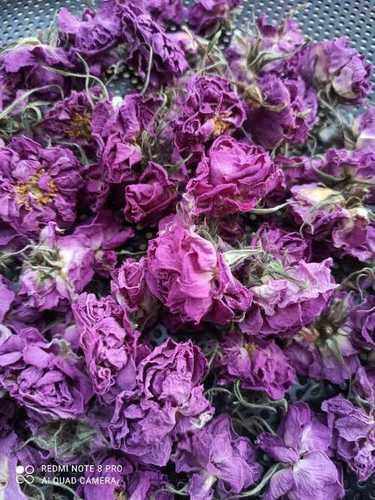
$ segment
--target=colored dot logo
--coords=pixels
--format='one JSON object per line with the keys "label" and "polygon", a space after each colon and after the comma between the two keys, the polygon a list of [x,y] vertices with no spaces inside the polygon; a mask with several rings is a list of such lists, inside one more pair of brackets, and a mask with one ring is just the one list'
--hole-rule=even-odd
{"label": "colored dot logo", "polygon": [[32,475],[35,471],[35,470],[34,466],[30,465],[22,466],[24,465],[17,465],[16,468],[16,480],[18,484],[26,483],[31,484],[34,482],[34,478]]}

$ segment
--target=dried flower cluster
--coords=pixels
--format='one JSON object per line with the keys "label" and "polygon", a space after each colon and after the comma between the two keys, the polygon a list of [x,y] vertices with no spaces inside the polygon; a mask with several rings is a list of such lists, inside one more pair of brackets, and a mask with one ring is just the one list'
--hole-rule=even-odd
{"label": "dried flower cluster", "polygon": [[[55,37],[23,40],[0,54],[0,475],[6,499],[73,498],[109,500],[169,500],[178,496],[201,500],[249,497],[292,500],[339,499],[345,497],[344,476],[367,482],[375,472],[375,109],[370,103],[371,67],[346,38],[316,42],[306,39],[293,18],[274,25],[262,16],[249,33],[235,32],[228,46],[221,44],[222,33],[241,7],[239,0],[198,0],[188,8],[179,0],[104,0],[98,10],[86,9],[79,20],[66,9],[59,12]],[[92,464],[75,483],[40,473],[44,465]],[[124,92],[124,71],[139,77],[140,92]],[[31,481],[19,474],[30,463],[36,469]]]}

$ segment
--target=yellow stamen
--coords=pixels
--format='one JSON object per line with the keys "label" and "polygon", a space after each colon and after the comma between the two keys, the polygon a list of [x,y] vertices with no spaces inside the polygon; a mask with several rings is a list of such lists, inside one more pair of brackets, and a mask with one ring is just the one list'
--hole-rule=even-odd
{"label": "yellow stamen", "polygon": [[230,125],[226,122],[219,116],[215,118],[214,117],[213,123],[214,121],[214,135],[217,136],[221,135],[222,134],[228,129]]}
{"label": "yellow stamen", "polygon": [[248,353],[250,357],[257,349],[257,348],[256,344],[252,343],[248,343],[243,346]]}
{"label": "yellow stamen", "polygon": [[91,136],[91,115],[87,112],[81,113],[83,114],[77,113],[73,114],[68,128],[66,132],[66,135],[71,138],[80,138],[89,140]]}
{"label": "yellow stamen", "polygon": [[45,169],[41,169],[30,177],[27,182],[23,182],[14,187],[17,194],[17,201],[18,205],[23,206],[29,211],[31,209],[30,204],[30,196],[34,199],[39,203],[43,205],[47,205],[52,201],[55,196],[57,192],[57,188],[54,180],[50,179],[48,183],[48,191],[45,191],[40,188],[39,183],[40,180],[45,173]]}

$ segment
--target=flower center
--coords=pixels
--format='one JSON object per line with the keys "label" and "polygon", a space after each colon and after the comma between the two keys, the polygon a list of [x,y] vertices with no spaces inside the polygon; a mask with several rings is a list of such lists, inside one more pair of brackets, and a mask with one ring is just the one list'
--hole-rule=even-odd
{"label": "flower center", "polygon": [[213,121],[214,130],[213,132],[215,136],[219,136],[225,132],[229,127],[229,124],[223,120],[220,116],[216,117],[215,117]]}
{"label": "flower center", "polygon": [[83,114],[78,113],[74,113],[71,118],[68,129],[67,128],[66,134],[71,138],[80,138],[89,140],[91,136],[91,115],[87,112],[81,113]]}
{"label": "flower center", "polygon": [[244,346],[244,347],[250,357],[255,351],[256,351],[257,347],[255,343],[246,343]]}
{"label": "flower center", "polygon": [[304,327],[300,330],[299,334],[306,342],[310,344],[314,344],[320,337],[320,333],[318,329],[313,327],[307,328],[309,327]]}
{"label": "flower center", "polygon": [[39,203],[43,205],[49,204],[53,199],[57,192],[57,188],[53,179],[49,179],[47,183],[47,189],[41,187],[41,183],[40,181],[45,174],[45,169],[40,169],[25,182],[20,183],[14,188],[18,196],[17,202],[20,206],[24,206],[27,210],[31,210],[30,203],[30,196],[36,200]]}

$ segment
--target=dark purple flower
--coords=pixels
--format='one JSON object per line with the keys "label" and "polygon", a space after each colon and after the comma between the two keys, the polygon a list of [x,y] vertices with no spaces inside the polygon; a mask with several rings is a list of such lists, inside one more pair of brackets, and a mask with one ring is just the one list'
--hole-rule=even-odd
{"label": "dark purple flower", "polygon": [[226,134],[217,138],[210,148],[209,155],[201,161],[198,167],[196,176],[189,181],[186,192],[194,199],[195,204],[194,211],[195,215],[207,214],[218,216],[241,212],[247,212],[254,208],[263,198],[280,184],[282,174],[276,167],[268,154],[261,147],[240,142]]}
{"label": "dark purple flower", "polygon": [[263,499],[268,500],[275,500],[281,498],[286,498],[292,500],[309,500],[315,498],[327,498],[334,500],[344,497],[345,492],[340,480],[339,472],[328,456],[331,439],[331,431],[315,417],[306,403],[299,402],[289,408],[287,415],[283,418],[276,435],[265,433],[260,434],[257,440],[258,446],[275,460],[283,464],[283,469],[278,471],[272,476],[269,488]]}
{"label": "dark purple flower", "polygon": [[250,86],[246,91],[250,105],[246,127],[251,133],[253,140],[268,149],[272,149],[285,142],[293,144],[301,144],[305,142],[310,131],[317,121],[318,101],[315,91],[307,87],[302,78],[294,79],[282,79],[272,73],[267,73],[255,84]]}
{"label": "dark purple flower", "polygon": [[262,224],[251,240],[251,246],[259,248],[281,262],[286,267],[295,265],[304,260],[308,260],[310,252],[309,244],[306,240],[302,238],[300,234],[296,232],[289,232],[274,225],[266,224]]}
{"label": "dark purple flower", "polygon": [[46,114],[41,126],[43,134],[47,133],[51,137],[56,140],[70,141],[70,142],[85,146],[89,145],[92,140],[91,131],[91,126],[92,108],[88,97],[86,91],[77,92],[73,90],[69,97],[57,102]]}
{"label": "dark purple flower", "polygon": [[225,414],[215,418],[201,430],[197,430],[189,435],[185,435],[179,440],[175,454],[172,458],[176,466],[176,471],[189,473],[191,477],[189,487],[190,498],[201,500],[209,500],[213,498],[215,489],[220,498],[237,494],[260,479],[262,468],[256,461],[255,450],[248,439],[238,435],[233,431],[230,417]]}
{"label": "dark purple flower", "polygon": [[206,362],[202,353],[190,342],[182,344],[177,344],[171,340],[167,340],[143,359],[139,366],[137,378],[138,387],[133,390],[125,390],[117,396],[113,415],[107,430],[112,446],[136,457],[142,463],[163,466],[168,462],[172,451],[172,445],[175,432],[185,432],[202,427],[212,417],[212,408],[203,395],[202,379],[206,368]]}
{"label": "dark purple flower", "polygon": [[283,398],[285,393],[296,380],[294,368],[289,363],[287,358],[281,349],[272,341],[266,341],[254,338],[250,340],[239,334],[232,334],[225,337],[222,346],[222,355],[219,359],[218,363],[220,368],[220,379],[221,383],[229,383],[237,379],[241,380],[241,388],[259,391],[263,391],[271,398],[277,400]]}
{"label": "dark purple flower", "polygon": [[189,24],[195,32],[201,35],[209,35],[215,32],[220,26],[222,24],[229,19],[232,10],[236,7],[240,5],[240,0],[198,0],[189,8],[188,15],[188,22]]}
{"label": "dark purple flower", "polygon": [[344,38],[339,38],[334,40],[319,42],[310,45],[305,53],[302,64],[302,70],[306,78],[318,88],[324,86],[333,89],[337,96],[346,101],[353,102],[359,101],[368,95],[371,89],[370,77],[371,73],[371,66],[364,61],[364,57],[351,47],[349,39]]}
{"label": "dark purple flower", "polygon": [[124,214],[126,219],[130,222],[135,223],[156,221],[169,210],[173,207],[177,198],[177,186],[168,178],[168,174],[163,167],[154,162],[149,162],[146,168],[135,184],[127,185],[125,189],[125,203]]}
{"label": "dark purple flower", "polygon": [[[0,110],[9,105],[15,98],[19,97],[26,92],[38,88],[38,92],[34,92],[33,96],[42,98],[44,100],[55,100],[61,98],[61,92],[66,93],[70,90],[71,84],[71,78],[62,75],[48,68],[48,67],[61,69],[71,72],[74,66],[69,60],[66,53],[63,49],[40,44],[41,45],[22,45],[10,50],[4,51],[0,58]],[[25,98],[20,105],[22,110],[30,98]]]}
{"label": "dark purple flower", "polygon": [[110,184],[107,178],[106,173],[103,169],[101,164],[90,164],[84,166],[82,173],[84,180],[84,185],[80,201],[80,206],[87,207],[95,214],[102,210],[107,200],[110,190]]}
{"label": "dark purple flower", "polygon": [[47,222],[55,221],[61,229],[71,226],[75,221],[76,213],[77,196],[82,185],[82,178],[80,172],[80,165],[71,151],[60,146],[44,148],[39,144],[24,136],[14,137],[8,147],[0,148],[0,218],[22,234],[36,236]]}
{"label": "dark purple flower", "polygon": [[333,449],[335,450],[337,457],[344,461],[356,475],[359,481],[366,481],[375,471],[375,425],[373,417],[369,415],[361,408],[355,406],[340,395],[327,400],[322,403],[322,410],[327,413],[328,424],[333,434]]}
{"label": "dark purple flower", "polygon": [[350,316],[350,324],[352,329],[351,333],[353,342],[363,348],[371,349],[375,348],[375,296],[368,296],[365,301],[351,309]]}
{"label": "dark purple flower", "polygon": [[183,0],[143,0],[143,5],[144,7],[156,21],[166,23],[181,24],[184,19],[186,14],[186,10],[183,4]]}
{"label": "dark purple flower", "polygon": [[233,277],[229,268],[212,243],[195,233],[193,228],[185,226],[177,216],[161,225],[158,237],[149,243],[147,258],[146,277],[147,286],[153,295],[158,298],[165,307],[182,322],[192,322],[197,324],[211,313],[213,318],[217,318],[221,323],[233,319],[236,311],[246,310],[250,303],[251,299],[248,293],[240,283]]}
{"label": "dark purple flower", "polygon": [[240,325],[242,331],[251,335],[259,333],[263,335],[291,336],[299,331],[303,327],[310,324],[318,318],[327,305],[334,291],[337,286],[331,274],[330,268],[332,264],[332,259],[327,259],[320,263],[307,263],[303,260],[293,267],[282,271],[286,278],[280,279],[269,277],[264,278],[265,284],[251,287],[250,291],[254,294],[253,303],[245,319]]}
{"label": "dark purple flower", "polygon": [[66,353],[66,346],[58,341],[47,342],[35,328],[25,328],[15,335],[11,334],[0,343],[0,375],[1,385],[18,403],[26,408],[29,414],[40,419],[73,419],[83,417],[86,411],[87,404],[92,395],[92,390],[88,377],[81,371],[79,360],[71,353]]}
{"label": "dark purple flower", "polygon": [[[0,398],[0,439],[2,439],[9,435],[14,429],[18,416],[18,408],[15,401],[7,395],[2,394]],[[3,331],[6,331],[3,326]],[[1,478],[1,471],[0,476]]]}
{"label": "dark purple flower", "polygon": [[93,111],[92,122],[92,133],[97,143],[99,163],[105,173],[105,179],[111,183],[131,182],[137,179],[133,167],[141,161],[142,155],[140,140],[142,132],[151,131],[153,116],[159,105],[159,100],[153,97],[144,98],[139,94],[130,94],[125,97],[121,103],[115,101],[98,103]]}
{"label": "dark purple flower", "polygon": [[167,476],[155,467],[145,467],[129,461],[125,456],[117,454],[108,456],[107,454],[100,453],[100,455],[95,457],[95,470],[85,474],[85,481],[83,481],[77,491],[78,495],[88,500],[112,500],[116,499],[120,500],[125,495],[128,500],[143,500],[150,497],[154,500],[173,500],[173,495],[169,493],[164,489],[167,482]]}
{"label": "dark purple flower", "polygon": [[62,8],[59,12],[57,20],[60,36],[67,39],[73,52],[80,54],[84,57],[97,57],[102,55],[118,43],[120,35],[120,21],[114,9],[105,9],[105,2],[103,7],[97,11],[86,9],[82,16],[82,20],[78,19],[65,8]]}
{"label": "dark purple flower", "polygon": [[185,54],[176,40],[165,31],[162,26],[155,22],[149,14],[140,7],[132,3],[121,5],[122,38],[127,45],[127,62],[133,67],[137,74],[143,78],[146,76],[150,60],[152,65],[151,80],[152,84],[158,84],[161,82],[170,82],[171,79],[181,76],[189,67]]}
{"label": "dark purple flower", "polygon": [[223,78],[207,76],[192,77],[187,84],[187,92],[179,106],[176,118],[173,123],[173,129],[175,137],[175,144],[178,152],[184,157],[189,157],[193,152],[199,159],[203,156],[205,149],[205,144],[226,132],[237,129],[243,124],[246,115],[244,106],[229,81]]}

